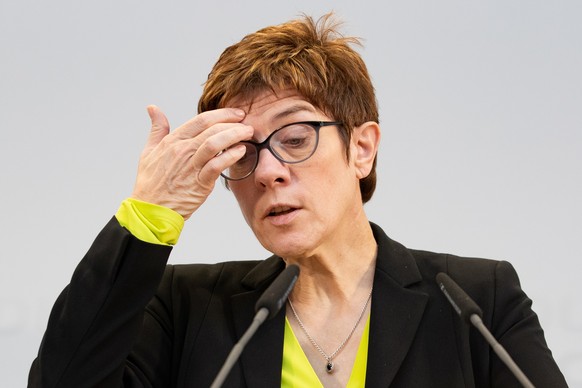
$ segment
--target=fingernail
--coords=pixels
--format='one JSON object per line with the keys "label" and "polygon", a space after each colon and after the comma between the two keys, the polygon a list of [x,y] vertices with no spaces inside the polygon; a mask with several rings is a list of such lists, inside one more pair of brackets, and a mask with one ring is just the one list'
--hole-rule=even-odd
{"label": "fingernail", "polygon": [[234,114],[240,117],[245,117],[246,113],[244,110],[238,109],[234,109]]}

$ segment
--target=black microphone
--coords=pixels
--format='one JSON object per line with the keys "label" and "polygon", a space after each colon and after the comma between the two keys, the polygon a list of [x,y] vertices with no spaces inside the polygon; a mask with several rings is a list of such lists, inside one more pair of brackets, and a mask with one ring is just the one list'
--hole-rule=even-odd
{"label": "black microphone", "polygon": [[288,265],[279,275],[265,291],[258,300],[255,306],[255,310],[257,313],[262,309],[267,309],[269,313],[267,319],[272,319],[279,311],[286,302],[288,296],[291,291],[292,290],[299,275],[299,267],[296,265]]}
{"label": "black microphone", "polygon": [[255,306],[256,313],[252,323],[240,339],[232,349],[210,388],[217,388],[221,387],[236,362],[240,356],[244,348],[260,326],[265,320],[273,318],[280,310],[285,303],[289,294],[293,288],[299,275],[299,267],[295,265],[289,265],[284,269],[265,291],[258,300]]}
{"label": "black microphone", "polygon": [[501,360],[510,370],[522,385],[527,388],[533,388],[535,387],[513,360],[502,345],[498,342],[486,327],[482,321],[482,311],[478,305],[467,295],[461,287],[446,274],[441,272],[436,275],[436,280],[439,287],[464,322],[473,324],[479,331],[487,341]]}
{"label": "black microphone", "polygon": [[441,272],[442,273],[437,274],[436,279],[438,285],[453,307],[456,312],[460,315],[462,320],[470,324],[470,317],[475,314],[482,318],[482,311],[478,305],[465,293],[463,289],[446,274]]}

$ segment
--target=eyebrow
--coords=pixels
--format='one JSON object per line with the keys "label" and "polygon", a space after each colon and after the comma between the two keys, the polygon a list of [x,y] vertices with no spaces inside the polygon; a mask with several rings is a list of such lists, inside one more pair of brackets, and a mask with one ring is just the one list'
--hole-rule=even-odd
{"label": "eyebrow", "polygon": [[[305,112],[318,113],[314,106],[306,102],[304,103],[297,103],[276,114],[270,118],[270,121],[277,121],[282,120],[298,112]],[[258,143],[262,142],[255,137],[254,133],[251,141]]]}
{"label": "eyebrow", "polygon": [[314,113],[316,113],[316,112],[315,108],[311,105],[303,104],[296,104],[294,105],[289,107],[281,112],[278,113],[270,119],[274,120],[272,121],[277,121],[298,112],[306,111]]}

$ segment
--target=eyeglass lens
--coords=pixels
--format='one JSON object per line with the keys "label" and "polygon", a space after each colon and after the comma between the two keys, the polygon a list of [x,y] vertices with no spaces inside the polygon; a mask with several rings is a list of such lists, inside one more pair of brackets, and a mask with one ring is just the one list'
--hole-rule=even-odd
{"label": "eyeglass lens", "polygon": [[298,163],[303,161],[310,157],[315,151],[318,141],[318,132],[312,124],[308,123],[294,123],[283,127],[271,134],[263,143],[243,142],[237,144],[245,145],[246,149],[245,155],[233,165],[227,169],[223,171],[222,175],[227,179],[236,180],[243,179],[252,173],[256,167],[260,150],[266,148],[279,160],[286,163]]}

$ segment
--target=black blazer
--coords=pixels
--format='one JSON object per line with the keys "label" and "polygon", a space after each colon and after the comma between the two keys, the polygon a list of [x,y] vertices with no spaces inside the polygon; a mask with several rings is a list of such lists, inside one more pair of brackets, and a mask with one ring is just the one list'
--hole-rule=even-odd
{"label": "black blazer", "polygon": [[[241,261],[216,264],[165,265],[172,248],[141,242],[124,229],[113,218],[103,230],[75,271],[71,282],[59,297],[53,309],[37,359],[33,362],[29,377],[30,387],[209,387],[233,346],[252,321],[255,301],[284,267],[283,261],[275,256],[263,261]],[[366,387],[518,387],[518,383],[477,332],[462,323],[438,288],[434,279],[437,272],[447,272],[483,309],[483,321],[537,387],[565,387],[566,383],[548,349],[537,317],[530,307],[531,302],[521,289],[515,272],[508,262],[465,258],[408,249],[387,237],[380,227],[371,224],[379,247],[371,308],[371,318]],[[225,383],[226,387],[280,387],[285,312],[281,311],[275,318],[265,323],[250,342]]]}

